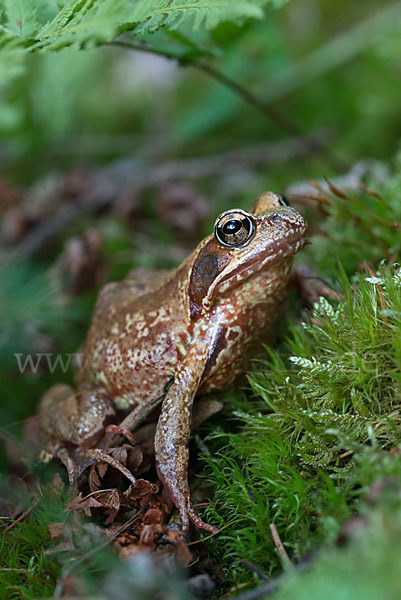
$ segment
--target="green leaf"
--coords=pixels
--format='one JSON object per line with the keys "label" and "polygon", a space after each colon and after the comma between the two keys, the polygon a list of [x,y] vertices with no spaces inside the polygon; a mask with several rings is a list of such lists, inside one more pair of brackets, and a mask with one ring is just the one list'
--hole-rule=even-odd
{"label": "green leaf", "polygon": [[22,37],[28,38],[33,37],[38,28],[37,14],[36,9],[35,0],[5,0],[5,14],[7,19],[6,30],[10,33]]}
{"label": "green leaf", "polygon": [[85,7],[88,3],[88,0],[68,0],[62,9],[54,18],[51,22],[45,25],[45,27],[40,30],[38,34],[38,38],[48,37],[54,34],[60,34],[72,20],[75,15],[83,15],[85,12]]}
{"label": "green leaf", "polygon": [[215,28],[220,22],[248,18],[263,18],[263,12],[259,4],[248,0],[240,2],[233,2],[229,0],[175,0],[171,1],[167,0],[140,0],[136,4],[132,17],[133,22],[142,23],[136,32],[143,32],[155,29],[162,25],[171,29],[177,28],[189,19],[191,21],[193,30],[197,30],[202,26],[209,30]]}
{"label": "green leaf", "polygon": [[[54,0],[5,0],[7,23],[2,28],[7,34],[29,42],[26,50],[57,50],[67,46],[82,47],[89,45],[94,46],[113,39],[123,31],[131,31],[137,36],[153,32],[162,27],[168,30],[174,30],[187,23],[192,31],[196,31],[203,27],[208,30],[213,29],[223,22],[240,22],[248,18],[263,18],[263,11],[261,5],[266,4],[269,0],[242,0],[238,1],[224,0],[68,0],[64,2],[62,8],[57,10]],[[47,15],[53,17],[49,22],[43,22]],[[43,26],[39,29],[38,13],[42,21]],[[34,36],[36,43],[30,43]]]}

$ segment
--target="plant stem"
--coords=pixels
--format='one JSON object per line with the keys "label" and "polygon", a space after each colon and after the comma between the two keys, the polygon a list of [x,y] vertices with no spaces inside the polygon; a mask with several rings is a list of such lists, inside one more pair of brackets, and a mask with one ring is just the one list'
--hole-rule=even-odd
{"label": "plant stem", "polygon": [[168,59],[177,60],[178,64],[190,66],[209,75],[221,84],[230,89],[252,107],[257,110],[280,127],[289,134],[303,137],[308,150],[335,171],[344,171],[347,167],[343,161],[334,156],[315,139],[307,134],[292,120],[276,108],[264,102],[240,83],[209,64],[196,59],[181,56],[176,53],[165,50],[159,50],[145,44],[129,43],[122,40],[116,40],[105,44],[109,46],[115,46],[132,50],[146,52],[162,56]]}

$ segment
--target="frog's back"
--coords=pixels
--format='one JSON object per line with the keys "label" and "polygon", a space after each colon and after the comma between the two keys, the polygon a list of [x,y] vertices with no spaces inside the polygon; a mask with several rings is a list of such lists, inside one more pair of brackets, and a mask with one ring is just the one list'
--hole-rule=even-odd
{"label": "frog's back", "polygon": [[105,389],[121,409],[141,403],[162,395],[166,385],[173,376],[175,366],[185,352],[188,340],[182,325],[183,318],[175,306],[165,300],[175,293],[170,289],[174,282],[168,283],[168,271],[156,272],[140,270],[131,272],[124,281],[108,284],[100,291],[93,318],[84,349],[84,368],[79,379],[80,385],[98,385]]}

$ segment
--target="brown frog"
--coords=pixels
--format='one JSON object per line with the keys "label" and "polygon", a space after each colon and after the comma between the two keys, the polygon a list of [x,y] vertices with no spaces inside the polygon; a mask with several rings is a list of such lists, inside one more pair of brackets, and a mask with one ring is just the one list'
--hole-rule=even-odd
{"label": "brown frog", "polygon": [[123,281],[106,285],[100,292],[84,349],[83,366],[78,375],[77,392],[65,385],[54,386],[42,398],[39,411],[41,428],[45,435],[47,451],[61,459],[66,466],[73,484],[79,476],[75,456],[84,456],[95,462],[107,462],[118,468],[135,484],[133,474],[100,447],[107,423],[122,421],[120,415],[126,415],[120,427],[133,430],[160,402],[162,406],[154,441],[157,471],[165,489],[179,510],[183,531],[187,533],[190,520],[197,526],[213,532],[217,529],[203,522],[192,507],[187,479],[188,445],[191,427],[191,414],[194,397],[226,386],[242,371],[244,358],[258,338],[269,330],[277,314],[290,273],[293,256],[303,247],[306,224],[299,212],[289,206],[285,198],[267,191],[258,198],[251,212],[240,209],[227,210],[216,219],[214,233],[205,238],[180,266],[171,273],[135,271]]}

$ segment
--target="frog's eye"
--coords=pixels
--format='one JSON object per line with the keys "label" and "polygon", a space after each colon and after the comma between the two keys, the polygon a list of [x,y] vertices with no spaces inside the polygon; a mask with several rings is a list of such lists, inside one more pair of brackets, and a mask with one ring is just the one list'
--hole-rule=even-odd
{"label": "frog's eye", "polygon": [[225,213],[218,218],[215,225],[215,235],[218,241],[222,246],[229,247],[241,247],[248,243],[253,236],[255,228],[253,219],[248,213],[239,209],[236,209]]}
{"label": "frog's eye", "polygon": [[288,207],[290,206],[290,203],[287,198],[283,195],[278,195],[279,203],[281,206]]}

